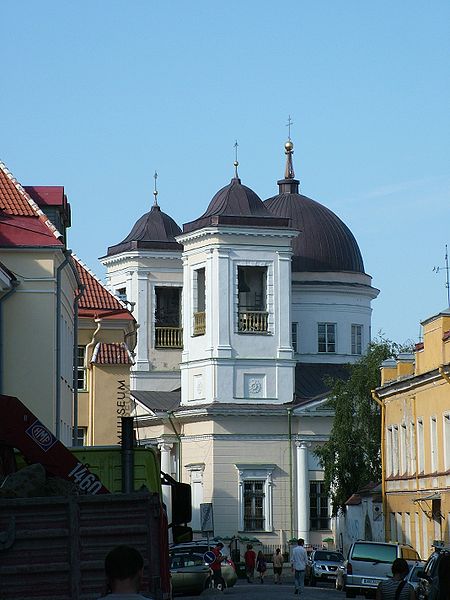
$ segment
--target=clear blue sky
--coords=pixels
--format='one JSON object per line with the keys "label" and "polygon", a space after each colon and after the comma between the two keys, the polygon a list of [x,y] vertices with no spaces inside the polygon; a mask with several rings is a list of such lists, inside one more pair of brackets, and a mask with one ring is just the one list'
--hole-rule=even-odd
{"label": "clear blue sky", "polygon": [[70,247],[101,277],[104,273],[97,259],[112,245],[121,241],[152,203],[153,171],[158,169],[160,206],[181,224],[202,214],[214,193],[232,178],[235,138],[240,142],[240,179],[265,199],[277,192],[276,180],[283,174],[287,116],[292,114],[295,168],[303,193],[328,206],[346,222],[359,242],[367,270],[382,293],[373,304],[373,334],[380,330],[396,342],[419,338],[419,321],[446,307],[445,273],[433,274],[432,267],[444,265],[444,247],[450,240],[450,3],[446,0],[375,1],[347,0],[302,0],[279,2],[264,0],[160,0],[76,0],[21,0],[1,3],[0,157],[24,185],[64,185],[72,207],[73,221],[69,239]]}

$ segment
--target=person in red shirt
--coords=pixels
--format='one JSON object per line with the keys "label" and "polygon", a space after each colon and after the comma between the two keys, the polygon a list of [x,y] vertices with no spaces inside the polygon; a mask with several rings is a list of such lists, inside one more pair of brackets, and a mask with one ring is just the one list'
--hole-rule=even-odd
{"label": "person in red shirt", "polygon": [[248,583],[253,583],[255,564],[256,566],[256,554],[253,549],[251,544],[247,544],[247,549],[244,555],[244,557],[247,579]]}
{"label": "person in red shirt", "polygon": [[222,549],[224,546],[222,542],[218,542],[212,550],[216,557],[213,563],[211,563],[210,567],[213,572],[213,579],[215,588],[223,588],[224,584],[224,581],[222,577],[221,568],[221,564],[225,557],[222,554]]}

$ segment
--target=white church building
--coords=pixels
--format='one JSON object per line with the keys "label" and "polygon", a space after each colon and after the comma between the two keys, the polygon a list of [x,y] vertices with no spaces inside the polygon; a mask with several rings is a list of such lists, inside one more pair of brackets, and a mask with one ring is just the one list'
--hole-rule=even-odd
{"label": "white church building", "polygon": [[216,193],[202,216],[180,227],[158,206],[156,189],[153,208],[139,219],[123,242],[108,248],[107,256],[101,259],[106,268],[108,285],[118,296],[136,304],[133,313],[139,325],[135,359],[131,377],[131,393],[135,401],[136,435],[140,443],[158,447],[163,470],[193,486],[193,529],[200,532],[200,503],[213,502],[215,535],[256,539],[265,544],[281,544],[300,536],[314,546],[332,537],[329,500],[323,485],[323,473],[313,449],[328,439],[333,417],[325,402],[329,392],[328,377],[345,378],[348,364],[358,359],[370,341],[371,302],[378,294],[365,270],[358,244],[349,228],[328,208],[300,194],[292,163],[293,143],[285,143],[286,169],[284,178],[278,181],[278,194],[264,201],[240,180],[237,171],[231,182]]}

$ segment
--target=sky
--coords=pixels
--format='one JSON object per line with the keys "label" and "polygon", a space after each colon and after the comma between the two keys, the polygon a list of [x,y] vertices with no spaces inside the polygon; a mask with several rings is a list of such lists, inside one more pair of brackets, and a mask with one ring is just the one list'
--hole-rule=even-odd
{"label": "sky", "polygon": [[239,142],[239,175],[263,200],[277,193],[276,181],[283,176],[288,115],[293,119],[294,164],[302,193],[329,207],[350,227],[359,244],[367,271],[381,294],[373,303],[372,333],[402,343],[420,339],[420,321],[447,307],[445,245],[450,243],[450,7],[448,0],[369,1],[353,0],[221,0],[107,0],[18,0],[1,4],[0,158],[23,185],[63,185],[73,211],[68,245],[101,278],[105,273],[98,259],[127,236],[136,220],[151,208],[154,170],[158,172],[159,205],[181,225],[201,215],[214,194],[233,177],[234,143]]}

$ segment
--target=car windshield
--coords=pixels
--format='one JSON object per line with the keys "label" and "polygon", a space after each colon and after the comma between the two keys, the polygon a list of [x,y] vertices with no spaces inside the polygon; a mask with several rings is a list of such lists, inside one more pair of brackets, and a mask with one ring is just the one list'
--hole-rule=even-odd
{"label": "car windshield", "polygon": [[343,562],[344,558],[342,554],[335,552],[317,551],[314,555],[314,560],[322,561],[337,562]]}
{"label": "car windshield", "polygon": [[392,563],[397,557],[397,548],[395,545],[362,543],[355,543],[353,549],[351,559],[355,561],[368,561],[388,563]]}
{"label": "car windshield", "polygon": [[412,568],[411,573],[409,577],[409,580],[414,582],[418,582],[419,580],[417,574],[419,571],[423,571],[423,565],[417,565]]}

